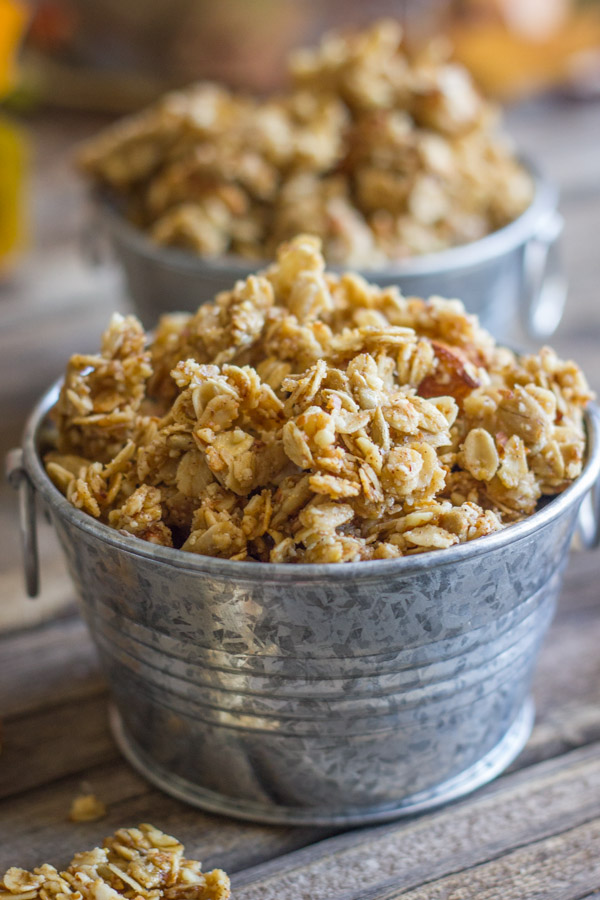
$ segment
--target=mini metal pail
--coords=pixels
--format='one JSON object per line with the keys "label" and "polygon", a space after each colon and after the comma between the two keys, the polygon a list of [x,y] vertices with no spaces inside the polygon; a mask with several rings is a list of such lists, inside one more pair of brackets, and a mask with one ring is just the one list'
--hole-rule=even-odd
{"label": "mini metal pail", "polygon": [[[504,342],[520,344],[524,334],[537,341],[550,337],[560,321],[566,296],[566,284],[559,256],[559,240],[564,221],[557,211],[557,191],[524,159],[534,181],[535,191],[532,203],[520,217],[506,226],[478,240],[438,252],[415,257],[383,268],[361,271],[368,280],[383,287],[397,285],[406,296],[428,297],[439,292],[442,284],[444,296],[461,298],[469,312],[477,314],[482,325]],[[153,326],[161,313],[177,311],[195,311],[199,305],[256,271],[258,263],[231,256],[212,258],[173,248],[157,246],[146,234],[129,224],[115,205],[105,196],[98,196],[96,206],[99,222],[90,236],[92,256],[98,255],[93,248],[100,234],[105,233],[125,276],[125,282],[138,314],[146,325]]]}
{"label": "mini metal pail", "polygon": [[525,744],[532,722],[530,680],[542,638],[551,619],[578,514],[582,539],[587,546],[598,544],[598,479],[600,471],[600,409],[591,405],[586,415],[588,446],[584,471],[571,486],[528,519],[473,542],[397,560],[321,565],[260,564],[213,559],[149,544],[106,527],[72,506],[49,481],[41,461],[48,411],[57,398],[57,386],[40,401],[27,424],[22,450],[13,451],[9,464],[11,480],[20,484],[30,594],[37,591],[34,502],[36,496],[54,522],[113,695],[112,727],[119,746],[135,767],[169,793],[208,810],[266,822],[343,825],[379,821],[433,807],[476,788],[504,769]]}

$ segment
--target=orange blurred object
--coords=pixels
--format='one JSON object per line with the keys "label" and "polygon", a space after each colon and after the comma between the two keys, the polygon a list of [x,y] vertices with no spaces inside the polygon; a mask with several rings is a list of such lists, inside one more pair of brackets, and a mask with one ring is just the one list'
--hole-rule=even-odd
{"label": "orange blurred object", "polygon": [[28,5],[18,0],[0,0],[0,97],[4,96],[11,88],[14,83],[17,51],[29,17]]}
{"label": "orange blurred object", "polygon": [[583,4],[566,0],[462,0],[454,5],[454,14],[450,32],[456,57],[468,67],[485,92],[505,100],[572,82],[585,75],[579,61],[597,56],[600,66],[600,2],[590,2]]}
{"label": "orange blurred object", "polygon": [[[0,117],[0,272],[5,268],[7,262],[22,243],[24,235],[23,187],[27,162],[27,142],[20,129],[8,118]],[[15,81],[17,51],[29,17],[29,11],[26,4],[12,0],[0,0],[0,99],[12,89]]]}
{"label": "orange blurred object", "polygon": [[41,49],[50,51],[59,50],[68,45],[76,34],[79,21],[76,9],[73,4],[64,0],[39,0],[34,13],[29,32],[29,39]]}

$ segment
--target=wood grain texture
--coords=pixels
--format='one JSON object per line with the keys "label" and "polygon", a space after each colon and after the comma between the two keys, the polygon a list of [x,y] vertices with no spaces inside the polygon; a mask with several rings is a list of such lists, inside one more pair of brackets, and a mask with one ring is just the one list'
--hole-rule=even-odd
{"label": "wood grain texture", "polygon": [[13,796],[74,773],[83,773],[91,767],[118,757],[118,751],[108,730],[106,696],[89,697],[85,703],[79,700],[21,717],[13,717],[4,723],[0,771],[0,799]]}
{"label": "wood grain texture", "polygon": [[590,609],[597,609],[600,604],[600,585],[599,581],[600,569],[600,559],[597,552],[572,552],[566,573],[557,614],[558,617],[575,610]]}
{"label": "wood grain texture", "polygon": [[569,614],[560,614],[550,629],[542,648],[536,669],[533,686],[533,693],[536,706],[536,720],[533,732],[525,749],[514,765],[521,767],[600,739],[600,617],[600,608],[597,604],[596,608]]}
{"label": "wood grain texture", "polygon": [[[432,883],[460,871],[463,884],[472,884],[475,893],[466,893],[464,897],[476,896],[486,882],[463,872],[512,852],[529,854],[532,873],[538,876],[539,847],[570,832],[560,852],[573,855],[573,870],[579,863],[579,857],[592,860],[592,835],[600,834],[600,747],[594,745],[501,779],[472,798],[417,819],[333,838],[240,875],[235,882],[237,900],[278,900],[282,897],[306,897],[312,900],[373,900],[395,896],[426,883],[426,891],[432,891]],[[461,892],[445,893],[442,880],[441,893],[415,893],[414,897],[463,897]],[[595,869],[584,886],[588,890],[596,885],[599,870]],[[589,824],[592,831],[576,835],[577,829]]]}
{"label": "wood grain texture", "polygon": [[77,615],[64,619],[60,619],[36,629],[29,629],[8,637],[0,638],[0,710],[4,719],[50,709],[71,701],[79,701],[105,691],[105,684],[101,675],[97,655],[86,625]]}
{"label": "wood grain texture", "polygon": [[[152,788],[123,761],[119,759],[110,763],[89,768],[83,773],[69,777],[0,804],[0,874],[11,864],[32,868],[46,860],[60,867],[67,864],[74,852],[94,846],[118,827],[135,825],[148,820],[168,833],[176,834],[186,845],[186,850],[192,857],[201,859],[207,867],[222,866],[233,872],[297,849],[327,834],[324,829],[274,827],[248,824],[207,814],[183,804]],[[81,790],[94,792],[107,805],[107,815],[101,821],[75,824],[67,820],[71,801]]]}
{"label": "wood grain texture", "polygon": [[600,856],[597,851],[600,838],[600,818],[556,836],[517,850],[500,858],[407,892],[396,888],[376,893],[369,892],[361,894],[361,900],[395,900],[401,896],[404,900],[493,900],[500,897],[504,900],[577,900],[600,882]]}

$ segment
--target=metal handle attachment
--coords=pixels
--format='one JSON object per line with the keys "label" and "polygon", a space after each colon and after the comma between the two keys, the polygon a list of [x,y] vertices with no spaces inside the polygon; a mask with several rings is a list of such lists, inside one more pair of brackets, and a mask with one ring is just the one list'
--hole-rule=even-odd
{"label": "metal handle attachment", "polygon": [[29,597],[36,597],[39,592],[39,564],[36,519],[35,489],[23,464],[23,451],[18,448],[8,452],[6,459],[6,472],[9,483],[19,494],[19,519],[26,591]]}
{"label": "metal handle attachment", "polygon": [[[599,474],[581,503],[578,514],[574,539],[574,548],[579,549],[594,550],[600,546],[600,476]],[[600,443],[600,407],[594,403],[589,403],[587,408],[588,418],[587,429],[588,451],[590,458],[596,457]]]}
{"label": "metal handle attachment", "polygon": [[90,202],[88,216],[80,235],[79,244],[82,257],[92,268],[98,269],[113,259],[112,249],[108,233],[97,205]]}
{"label": "metal handle attachment", "polygon": [[562,318],[567,294],[567,283],[562,267],[559,240],[565,223],[562,217],[555,209],[545,218],[524,248],[523,267],[523,308],[524,324],[528,334],[533,340],[544,340],[553,334]]}
{"label": "metal handle attachment", "polygon": [[600,482],[596,482],[592,488],[583,500],[578,515],[576,536],[578,545],[583,549],[592,550],[600,547]]}

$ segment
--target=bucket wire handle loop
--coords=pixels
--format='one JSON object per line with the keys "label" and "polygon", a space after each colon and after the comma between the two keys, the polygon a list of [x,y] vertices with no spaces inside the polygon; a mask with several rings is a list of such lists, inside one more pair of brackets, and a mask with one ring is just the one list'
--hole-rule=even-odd
{"label": "bucket wire handle loop", "polygon": [[553,334],[562,318],[567,294],[567,282],[563,270],[560,251],[560,238],[564,225],[563,217],[554,209],[543,220],[525,246],[523,256],[523,309],[524,325],[529,336],[535,340],[544,340]]}
{"label": "bucket wire handle loop", "polygon": [[106,227],[102,219],[97,203],[90,201],[87,220],[80,234],[79,243],[80,252],[85,262],[93,268],[97,269],[113,259]]}
{"label": "bucket wire handle loop", "polygon": [[600,483],[596,482],[584,499],[581,505],[578,516],[577,525],[577,535],[582,549],[591,550],[597,549],[600,545]]}
{"label": "bucket wire handle loop", "polygon": [[[600,546],[600,475],[584,498],[580,507],[577,520],[577,543],[582,549],[593,550]],[[587,409],[593,424],[595,442],[600,442],[600,409],[594,404],[590,404]]]}
{"label": "bucket wire handle loop", "polygon": [[10,450],[6,458],[6,472],[8,481],[19,494],[19,525],[23,558],[25,585],[28,596],[32,598],[37,597],[39,593],[39,563],[36,518],[35,489],[23,463],[23,452],[21,448]]}

